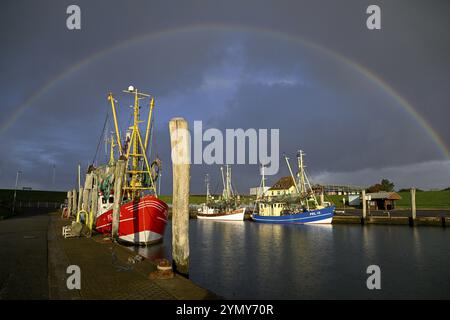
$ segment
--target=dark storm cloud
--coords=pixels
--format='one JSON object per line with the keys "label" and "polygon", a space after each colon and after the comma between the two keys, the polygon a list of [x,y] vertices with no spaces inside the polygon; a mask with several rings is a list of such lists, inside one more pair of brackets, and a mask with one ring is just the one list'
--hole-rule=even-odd
{"label": "dark storm cloud", "polygon": [[[169,193],[171,185],[167,121],[174,116],[183,116],[190,120],[205,119],[205,126],[229,127],[281,128],[281,150],[293,156],[296,148],[306,148],[313,173],[334,181],[346,177],[365,184],[360,173],[352,175],[352,171],[362,172],[371,179],[377,179],[377,173],[388,167],[405,168],[414,173],[414,163],[428,164],[422,172],[430,177],[429,171],[444,173],[448,165],[435,164],[443,158],[432,141],[387,93],[353,70],[318,52],[303,47],[295,41],[251,32],[220,32],[212,26],[200,32],[182,32],[125,46],[97,58],[59,81],[36,99],[14,125],[0,136],[0,187],[12,187],[17,169],[23,170],[27,184],[43,188],[50,187],[52,164],[57,166],[57,188],[66,189],[75,183],[73,175],[77,163],[87,164],[92,160],[108,105],[105,96],[111,90],[117,93],[131,82],[145,91],[148,87],[157,97],[157,143],[155,148],[165,162],[163,190]],[[65,28],[65,9],[73,1],[9,1],[2,6],[0,25],[0,41],[2,48],[0,63],[0,126],[5,124],[16,108],[41,87],[75,64],[106,48],[123,45],[129,38],[168,29],[180,30],[188,26],[221,24],[271,30],[316,43],[367,68],[379,76],[409,101],[449,145],[450,130],[447,124],[450,77],[450,44],[447,40],[450,23],[447,15],[450,4],[444,1],[376,1],[382,7],[382,31],[369,32],[365,26],[365,9],[372,1],[324,1],[77,1],[82,10],[82,30],[72,33]],[[241,192],[258,183],[256,166],[236,166],[235,182]],[[219,174],[219,167],[192,166],[193,192],[202,192],[204,173]],[[125,110],[130,101],[119,95],[121,110]],[[404,173],[398,177],[407,185],[412,180]],[[433,186],[432,180],[423,178],[424,185]],[[122,112],[122,120],[127,121],[127,116]],[[281,161],[282,173],[287,173]]]}

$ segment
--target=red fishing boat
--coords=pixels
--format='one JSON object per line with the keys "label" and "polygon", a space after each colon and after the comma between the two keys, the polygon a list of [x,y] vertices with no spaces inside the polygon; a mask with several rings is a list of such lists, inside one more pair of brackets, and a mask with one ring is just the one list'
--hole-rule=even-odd
{"label": "red fishing boat", "polygon": [[[135,244],[150,244],[158,242],[162,240],[168,217],[168,207],[166,203],[152,195],[142,197],[138,200],[129,202],[124,204],[120,207],[120,213],[118,235],[120,240]],[[103,213],[97,218],[96,225],[96,230],[101,233],[110,234],[112,230],[112,208]]]}
{"label": "red fishing boat", "polygon": [[[130,127],[126,137],[122,143],[117,121],[115,100],[111,92],[108,97],[111,104],[116,134],[117,147],[120,158],[126,162],[124,176],[124,182],[120,194],[120,210],[118,232],[119,240],[138,245],[148,245],[162,240],[168,217],[168,207],[166,203],[158,198],[155,182],[159,177],[160,160],[155,160],[149,166],[147,147],[152,130],[152,115],[154,104],[154,97],[140,92],[131,85],[125,92],[134,95],[134,124]],[[114,156],[114,139],[111,139],[111,157],[108,165],[103,167],[100,175],[98,207],[95,224],[97,231],[106,234],[111,234],[112,228],[114,196],[114,187],[117,173],[115,169],[117,163]],[[147,125],[145,136],[145,141],[141,136],[139,126],[140,100],[150,97]]]}

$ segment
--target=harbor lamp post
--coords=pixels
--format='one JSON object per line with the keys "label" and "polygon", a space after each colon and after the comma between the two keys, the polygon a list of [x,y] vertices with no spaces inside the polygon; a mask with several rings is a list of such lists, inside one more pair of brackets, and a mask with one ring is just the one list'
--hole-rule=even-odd
{"label": "harbor lamp post", "polygon": [[15,210],[16,198],[17,188],[18,184],[19,176],[22,172],[18,170],[16,174],[15,190],[14,191],[13,205],[12,212],[14,216]]}

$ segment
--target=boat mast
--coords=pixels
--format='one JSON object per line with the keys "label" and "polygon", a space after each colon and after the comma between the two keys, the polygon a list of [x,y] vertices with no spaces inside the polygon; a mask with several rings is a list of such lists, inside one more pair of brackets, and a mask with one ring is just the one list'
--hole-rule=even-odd
{"label": "boat mast", "polygon": [[114,149],[116,145],[115,146],[114,135],[111,135],[110,146],[110,154],[109,165],[113,165],[115,161],[114,154]]}
{"label": "boat mast", "polygon": [[305,180],[304,169],[303,156],[304,154],[302,150],[299,150],[297,155],[298,167],[299,182],[300,186],[301,196],[306,198],[306,206],[308,211],[310,210],[309,205],[309,203],[306,190]]}
{"label": "boat mast", "polygon": [[299,172],[298,173],[299,176],[300,190],[303,196],[306,192],[305,181],[304,173],[304,169],[303,156],[304,154],[302,150],[299,150],[298,153],[297,157],[298,163]]}
{"label": "boat mast", "polygon": [[301,195],[300,190],[299,190],[297,182],[294,176],[289,162],[289,158],[285,155],[284,155],[286,163],[287,163],[287,168],[288,166],[289,171],[294,183],[295,188],[298,194]]}
{"label": "boat mast", "polygon": [[226,188],[227,188],[226,186],[224,174],[223,170],[223,166],[221,166],[221,173],[223,185],[223,191],[222,195],[225,200],[227,200],[227,195]]}
{"label": "boat mast", "polygon": [[223,196],[224,200],[228,201],[231,197],[233,192],[231,186],[231,169],[228,164],[225,167],[225,176],[224,174],[223,165],[221,168],[221,172],[223,184]]}
{"label": "boat mast", "polygon": [[210,197],[209,182],[209,174],[206,174],[205,177],[206,193],[206,201],[207,203]]}
{"label": "boat mast", "polygon": [[262,191],[261,192],[261,197],[263,197],[265,193],[265,167],[262,163],[261,167],[261,171],[262,175],[261,184]]}
{"label": "boat mast", "polygon": [[266,181],[265,174],[265,167],[262,163],[260,173],[262,177],[261,180],[259,187],[257,191],[256,201],[264,197],[265,191],[265,179]]}
{"label": "boat mast", "polygon": [[309,203],[308,198],[311,197],[313,201],[315,206],[318,207],[318,202],[310,183],[309,179],[306,172],[306,167],[303,160],[303,156],[306,154],[301,150],[300,151],[299,149],[298,154],[299,174],[302,187],[302,191],[305,197],[307,197],[306,200],[306,204],[309,211]]}
{"label": "boat mast", "polygon": [[233,196],[233,190],[231,184],[231,167],[230,169],[229,165],[226,165],[227,173],[227,193],[229,198]]}

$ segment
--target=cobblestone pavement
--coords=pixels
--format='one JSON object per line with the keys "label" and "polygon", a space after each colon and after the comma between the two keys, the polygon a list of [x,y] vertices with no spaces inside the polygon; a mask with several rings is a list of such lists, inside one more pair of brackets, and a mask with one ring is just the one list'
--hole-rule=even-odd
{"label": "cobblestone pavement", "polygon": [[[0,221],[0,299],[159,299],[215,299],[219,297],[189,280],[177,275],[173,279],[163,280],[150,280],[148,276],[152,272],[156,270],[156,265],[147,259],[133,264],[127,260],[136,254],[120,245],[104,239],[103,235],[98,234],[90,238],[75,238],[63,239],[61,232],[62,226],[71,223],[67,220],[62,220],[57,213],[45,214],[25,215]],[[66,282],[68,277],[67,268],[70,264],[80,266],[81,274],[81,289],[68,290]]]}

